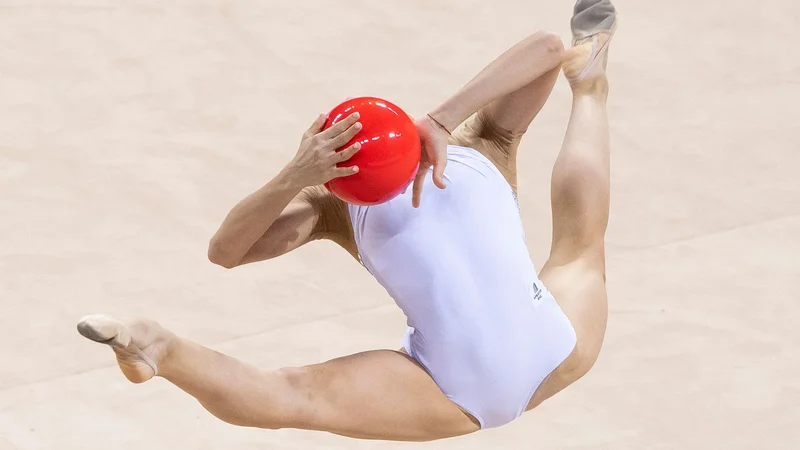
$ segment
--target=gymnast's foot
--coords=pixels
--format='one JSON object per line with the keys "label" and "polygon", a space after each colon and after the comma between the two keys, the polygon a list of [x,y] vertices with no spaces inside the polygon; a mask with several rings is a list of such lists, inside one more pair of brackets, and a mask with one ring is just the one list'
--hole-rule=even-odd
{"label": "gymnast's foot", "polygon": [[110,346],[116,354],[118,365],[127,379],[134,383],[143,383],[158,374],[159,365],[163,362],[173,346],[176,338],[173,334],[153,321],[139,320],[126,323],[105,315],[89,315],[80,320],[77,327],[80,334],[90,340]]}
{"label": "gymnast's foot", "polygon": [[606,72],[609,45],[616,29],[616,10],[609,0],[578,0],[575,6],[571,25],[573,36],[573,47],[566,52],[563,58],[563,71],[575,93],[607,93],[608,87]]}

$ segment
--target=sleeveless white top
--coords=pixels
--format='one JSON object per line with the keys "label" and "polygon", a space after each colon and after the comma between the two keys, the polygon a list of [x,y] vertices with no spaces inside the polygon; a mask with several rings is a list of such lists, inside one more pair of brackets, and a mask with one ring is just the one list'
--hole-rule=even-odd
{"label": "sleeveless white top", "polygon": [[539,280],[528,252],[517,202],[510,186],[491,161],[474,149],[450,146],[445,177],[447,188],[440,191],[427,176],[420,209],[411,206],[411,189],[385,203],[368,207],[349,205],[356,243],[363,263],[407,316],[408,330],[404,344],[406,349],[431,375],[446,395],[481,422],[482,427],[495,427],[509,422],[522,413],[537,387],[572,351],[576,341],[574,329],[556,302]]}

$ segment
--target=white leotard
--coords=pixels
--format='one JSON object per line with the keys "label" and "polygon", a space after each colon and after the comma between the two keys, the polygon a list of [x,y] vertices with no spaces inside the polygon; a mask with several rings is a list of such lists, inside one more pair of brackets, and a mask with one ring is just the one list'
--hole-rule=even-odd
{"label": "white leotard", "polygon": [[363,263],[407,315],[409,328],[403,346],[430,374],[445,394],[487,428],[506,424],[522,414],[537,387],[572,351],[576,342],[575,332],[570,322],[538,277],[528,252],[517,203],[509,184],[495,166],[475,149],[450,146],[445,176],[447,188],[440,191],[427,177],[421,208],[411,207],[411,189],[389,202],[369,207],[349,205],[356,241]]}

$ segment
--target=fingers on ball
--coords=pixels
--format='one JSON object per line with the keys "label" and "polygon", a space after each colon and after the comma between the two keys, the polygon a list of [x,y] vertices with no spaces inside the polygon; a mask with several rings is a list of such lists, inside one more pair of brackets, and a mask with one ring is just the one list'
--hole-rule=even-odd
{"label": "fingers on ball", "polygon": [[356,154],[360,149],[361,145],[358,141],[347,148],[340,151],[337,155],[338,162],[344,162],[348,160]]}
{"label": "fingers on ball", "polygon": [[336,168],[334,173],[336,177],[344,177],[356,174],[359,170],[358,166],[349,166],[347,167],[342,167]]}
{"label": "fingers on ball", "polygon": [[317,116],[317,117],[307,130],[306,135],[310,137],[320,132],[325,123],[326,119],[326,114],[321,114]]}
{"label": "fingers on ball", "polygon": [[345,132],[357,122],[360,117],[360,113],[356,112],[351,114],[325,131],[324,133],[326,138],[335,138]]}
{"label": "fingers on ball", "polygon": [[362,128],[361,123],[355,123],[345,131],[332,139],[331,142],[334,148],[338,148],[346,144],[355,137]]}

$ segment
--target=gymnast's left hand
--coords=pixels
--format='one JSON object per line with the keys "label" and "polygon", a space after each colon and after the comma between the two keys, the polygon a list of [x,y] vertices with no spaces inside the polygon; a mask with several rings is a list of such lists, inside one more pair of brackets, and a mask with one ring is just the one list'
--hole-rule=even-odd
{"label": "gymnast's left hand", "polygon": [[433,167],[433,182],[438,188],[443,189],[446,187],[444,180],[444,172],[447,161],[447,149],[449,133],[427,115],[416,122],[421,141],[422,152],[420,165],[414,181],[413,189],[412,204],[414,208],[419,207],[425,178],[430,168]]}

